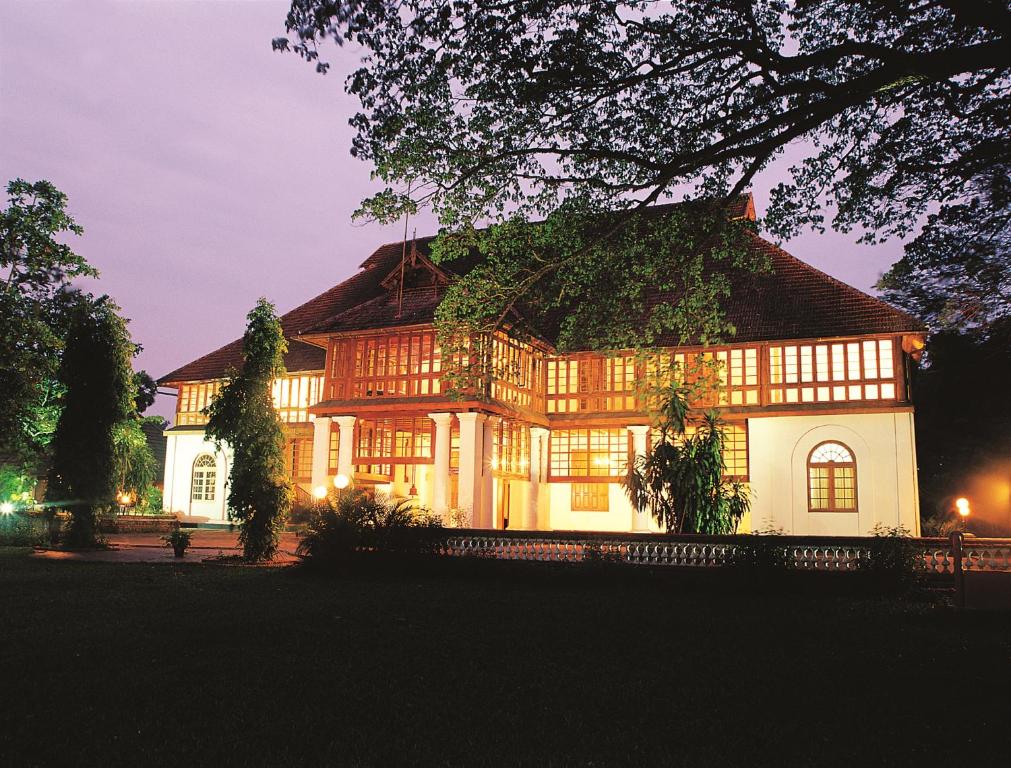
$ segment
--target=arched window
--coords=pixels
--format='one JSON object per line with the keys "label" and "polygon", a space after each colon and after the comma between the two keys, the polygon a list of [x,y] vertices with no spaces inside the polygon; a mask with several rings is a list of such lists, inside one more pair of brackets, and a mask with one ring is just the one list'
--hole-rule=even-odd
{"label": "arched window", "polygon": [[191,501],[214,501],[216,489],[216,473],[217,463],[215,457],[206,453],[198,456],[194,461],[192,474]]}
{"label": "arched window", "polygon": [[851,512],[857,509],[856,465],[852,452],[843,444],[836,442],[825,442],[815,446],[808,459],[809,498],[809,512]]}

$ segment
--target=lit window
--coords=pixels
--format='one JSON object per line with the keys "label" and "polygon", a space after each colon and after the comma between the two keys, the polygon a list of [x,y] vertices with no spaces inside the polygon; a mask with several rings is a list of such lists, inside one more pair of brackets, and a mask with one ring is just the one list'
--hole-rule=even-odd
{"label": "lit window", "polygon": [[856,485],[856,465],[852,453],[846,446],[836,442],[824,442],[814,448],[808,461],[809,497],[809,511],[816,512],[856,511],[857,506]]}
{"label": "lit window", "polygon": [[217,462],[211,454],[201,454],[195,459],[192,472],[191,501],[214,501],[216,496],[216,474]]}
{"label": "lit window", "polygon": [[552,479],[569,478],[600,478],[619,477],[626,472],[628,457],[628,431],[624,429],[574,429],[574,430],[553,430],[549,441],[550,471]]}

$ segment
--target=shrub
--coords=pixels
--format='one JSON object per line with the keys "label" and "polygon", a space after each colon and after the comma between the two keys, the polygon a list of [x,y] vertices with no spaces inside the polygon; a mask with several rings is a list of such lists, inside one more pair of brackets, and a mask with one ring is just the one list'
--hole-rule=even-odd
{"label": "shrub", "polygon": [[141,513],[156,515],[163,513],[164,502],[162,490],[154,486],[149,486],[143,500],[141,507]]}
{"label": "shrub", "polygon": [[7,515],[0,515],[0,546],[33,546],[46,544],[48,540],[48,533],[45,519],[39,516],[19,514],[11,514]]}
{"label": "shrub", "polygon": [[314,513],[297,547],[297,554],[314,561],[337,565],[348,565],[357,553],[433,554],[441,541],[442,524],[438,517],[418,508],[409,500],[396,501],[383,494],[371,494],[361,490],[351,490],[330,499]]}
{"label": "shrub", "polygon": [[888,588],[897,588],[909,586],[919,574],[920,555],[916,547],[909,538],[909,530],[903,526],[891,527],[878,523],[872,529],[868,556],[859,560],[859,568],[873,578],[880,586]]}

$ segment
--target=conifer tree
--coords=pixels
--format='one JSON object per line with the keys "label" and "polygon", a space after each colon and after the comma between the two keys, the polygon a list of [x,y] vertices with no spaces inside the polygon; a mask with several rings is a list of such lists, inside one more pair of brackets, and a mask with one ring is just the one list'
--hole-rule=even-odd
{"label": "conifer tree", "polygon": [[284,470],[284,436],[281,421],[273,405],[271,389],[273,380],[285,374],[283,357],[287,344],[273,305],[262,297],[247,317],[248,324],[243,341],[243,365],[241,371],[231,373],[227,381],[208,409],[207,435],[220,446],[225,443],[232,447],[233,457],[229,477],[228,503],[230,516],[240,522],[240,539],[246,559],[254,561],[270,559],[276,554],[279,535],[291,506],[293,493]]}
{"label": "conifer tree", "polygon": [[46,498],[54,510],[63,507],[72,514],[67,542],[80,546],[93,544],[96,537],[96,517],[100,510],[113,504],[116,488],[115,427],[132,412],[134,393],[131,360],[134,349],[124,319],[118,315],[118,307],[105,296],[95,301],[83,299],[73,310],[58,378],[67,391],[52,443],[52,462],[48,477]]}

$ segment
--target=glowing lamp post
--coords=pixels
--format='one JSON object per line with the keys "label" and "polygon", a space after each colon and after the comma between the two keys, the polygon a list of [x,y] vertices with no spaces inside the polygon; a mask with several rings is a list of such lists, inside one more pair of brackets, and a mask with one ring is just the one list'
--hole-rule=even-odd
{"label": "glowing lamp post", "polygon": [[313,489],[313,495],[317,501],[321,501],[326,498],[327,490],[325,486],[320,485]]}
{"label": "glowing lamp post", "polygon": [[338,498],[342,497],[343,491],[350,485],[350,480],[348,476],[344,474],[338,474],[334,479],[333,483],[338,492]]}
{"label": "glowing lamp post", "polygon": [[129,491],[124,491],[117,495],[117,500],[120,506],[120,514],[125,514],[129,508],[133,503],[133,496]]}
{"label": "glowing lamp post", "polygon": [[956,509],[961,519],[962,528],[964,531],[966,522],[970,514],[970,504],[968,499],[964,497],[956,498],[955,505]]}

